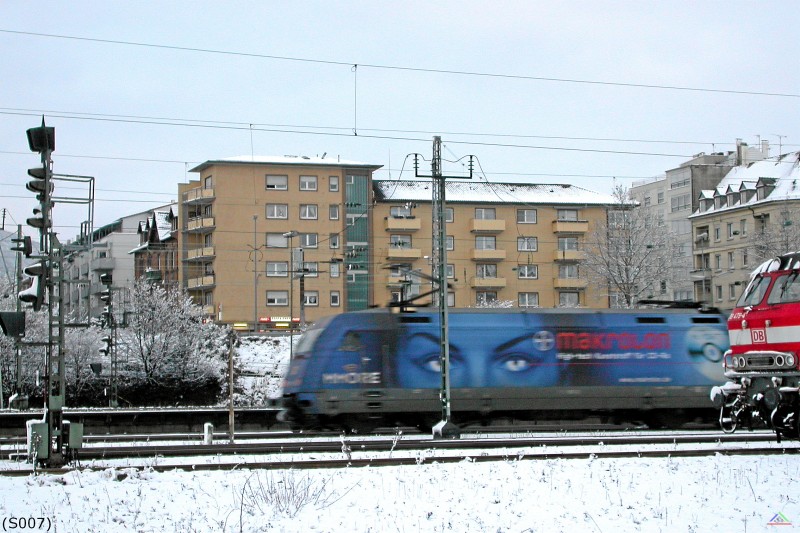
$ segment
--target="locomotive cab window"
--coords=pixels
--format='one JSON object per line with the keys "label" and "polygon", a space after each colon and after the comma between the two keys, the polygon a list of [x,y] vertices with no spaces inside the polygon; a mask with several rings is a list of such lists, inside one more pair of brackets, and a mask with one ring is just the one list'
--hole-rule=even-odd
{"label": "locomotive cab window", "polygon": [[736,304],[737,307],[754,306],[759,304],[763,299],[771,280],[769,277],[760,277],[748,286],[746,291]]}
{"label": "locomotive cab window", "polygon": [[783,275],[777,278],[768,299],[768,304],[779,304],[783,303],[796,302],[800,301],[800,282],[797,271],[795,273]]}

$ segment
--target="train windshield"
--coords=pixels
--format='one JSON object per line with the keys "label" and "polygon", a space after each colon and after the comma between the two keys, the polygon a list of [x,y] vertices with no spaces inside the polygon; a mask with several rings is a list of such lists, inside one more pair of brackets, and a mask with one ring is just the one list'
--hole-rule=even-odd
{"label": "train windshield", "polygon": [[736,303],[737,307],[755,306],[759,304],[763,299],[769,286],[771,279],[770,277],[763,276],[757,278],[750,283],[745,292]]}
{"label": "train windshield", "polygon": [[768,304],[776,304],[794,302],[800,301],[800,280],[798,280],[798,272],[782,275],[776,279],[775,284],[768,298]]}

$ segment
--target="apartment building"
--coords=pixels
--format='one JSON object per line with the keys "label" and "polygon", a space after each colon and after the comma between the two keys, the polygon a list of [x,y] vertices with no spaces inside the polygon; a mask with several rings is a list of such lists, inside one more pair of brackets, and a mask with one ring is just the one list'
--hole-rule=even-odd
{"label": "apartment building", "polygon": [[[469,182],[453,180],[446,183],[447,275],[449,284],[448,305],[456,307],[469,307],[496,301],[510,302],[515,308],[578,306],[608,308],[608,294],[605,287],[591,286],[581,271],[584,238],[598,220],[605,220],[608,205],[615,203],[611,195],[597,193],[571,185]],[[432,237],[431,183],[426,181],[375,180],[373,186],[375,195],[372,223],[375,303],[380,305],[426,293],[430,290]],[[420,299],[419,303],[430,302],[430,296]]]}
{"label": "apartment building", "polygon": [[152,282],[158,282],[168,287],[178,286],[178,275],[179,271],[177,230],[178,224],[177,203],[164,208],[152,211],[145,220],[139,222],[138,232],[139,238],[139,246],[130,251],[134,258],[134,272],[136,279],[144,278]]}
{"label": "apartment building", "polygon": [[769,143],[765,140],[757,147],[750,147],[739,139],[736,144],[736,150],[709,154],[701,153],[675,168],[667,170],[663,176],[633,183],[630,189],[631,198],[637,201],[640,208],[646,210],[651,218],[671,233],[673,248],[670,273],[666,279],[656,281],[663,291],[658,298],[680,301],[689,301],[695,298],[694,279],[690,273],[694,268],[692,226],[689,216],[698,210],[703,191],[713,190],[732,168],[764,159],[769,154]]}
{"label": "apartment building", "polygon": [[67,287],[61,301],[66,313],[77,317],[98,316],[106,304],[100,300],[100,293],[107,287],[100,282],[100,276],[107,273],[113,281],[113,287],[118,290],[131,287],[138,276],[135,270],[135,261],[132,253],[140,244],[139,230],[142,222],[147,220],[155,211],[168,210],[169,206],[160,206],[151,211],[144,211],[124,216],[93,231],[89,242],[84,248],[66,255],[63,278]]}
{"label": "apartment building", "polygon": [[715,188],[702,191],[699,196],[699,208],[690,217],[694,246],[692,275],[696,300],[706,302],[722,309],[731,309],[747,284],[751,271],[762,262],[783,253],[800,250],[800,152],[792,152],[781,156],[734,167]]}
{"label": "apartment building", "polygon": [[339,312],[366,309],[371,302],[369,269],[370,245],[370,206],[372,175],[381,165],[342,160],[335,157],[244,157],[207,161],[190,170],[199,174],[199,180],[179,185],[178,242],[181,258],[179,278],[195,302],[203,306],[209,317],[242,329],[285,327]]}

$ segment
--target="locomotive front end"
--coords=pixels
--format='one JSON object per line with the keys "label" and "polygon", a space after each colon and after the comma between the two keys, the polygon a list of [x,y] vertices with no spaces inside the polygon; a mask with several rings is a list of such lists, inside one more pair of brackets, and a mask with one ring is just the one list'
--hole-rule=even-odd
{"label": "locomotive front end", "polygon": [[800,253],[791,253],[766,262],[753,273],[751,280],[728,320],[731,348],[723,358],[725,376],[731,381],[712,389],[711,398],[720,409],[720,425],[724,432],[733,432],[739,427],[768,427],[774,430],[778,437],[800,438],[800,402],[797,395],[800,390],[800,375],[798,358],[800,339]]}

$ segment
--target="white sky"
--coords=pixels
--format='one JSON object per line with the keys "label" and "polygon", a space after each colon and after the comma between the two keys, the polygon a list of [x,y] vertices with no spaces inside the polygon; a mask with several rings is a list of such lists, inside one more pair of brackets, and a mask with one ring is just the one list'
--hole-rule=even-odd
{"label": "white sky", "polygon": [[[36,202],[24,186],[27,168],[38,165],[38,157],[28,151],[25,130],[40,124],[42,112],[56,129],[55,172],[97,177],[95,228],[122,216],[176,200],[176,184],[193,177],[185,169],[205,160],[243,155],[327,155],[384,165],[377,178],[413,177],[410,161],[401,176],[405,155],[417,152],[430,158],[432,135],[442,135],[446,160],[476,154],[488,180],[571,183],[599,192],[610,192],[615,175],[621,184],[662,173],[699,152],[732,150],[737,137],[754,146],[761,138],[786,151],[800,147],[800,86],[796,58],[800,56],[800,13],[784,2],[480,2],[476,1],[334,2],[64,2],[7,0],[0,5],[0,207],[9,210],[5,224],[23,223]],[[75,236],[86,206],[57,205],[53,216],[62,239]],[[233,52],[238,55],[117,44],[89,39]],[[637,87],[623,84],[693,88],[703,91]],[[43,37],[27,33],[59,35],[82,39]],[[491,74],[495,76],[460,75],[452,71]],[[193,127],[158,124],[188,121]],[[457,172],[459,165],[445,165],[446,172]]]}

